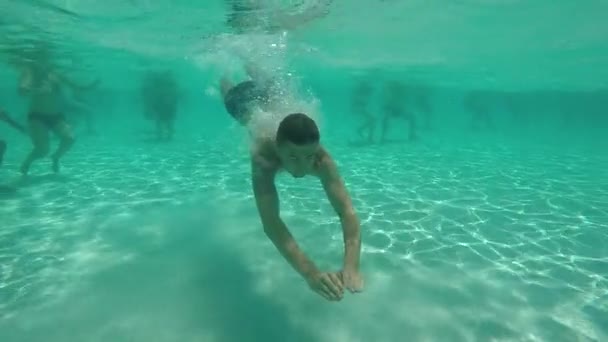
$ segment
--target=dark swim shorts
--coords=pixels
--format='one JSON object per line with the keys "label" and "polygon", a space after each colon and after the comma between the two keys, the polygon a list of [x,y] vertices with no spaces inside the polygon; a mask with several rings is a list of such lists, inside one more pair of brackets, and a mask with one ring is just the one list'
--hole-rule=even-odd
{"label": "dark swim shorts", "polygon": [[245,125],[248,123],[251,118],[253,107],[267,103],[269,100],[269,93],[267,88],[260,86],[255,81],[245,81],[229,89],[224,98],[224,105],[229,114],[237,120],[240,124]]}

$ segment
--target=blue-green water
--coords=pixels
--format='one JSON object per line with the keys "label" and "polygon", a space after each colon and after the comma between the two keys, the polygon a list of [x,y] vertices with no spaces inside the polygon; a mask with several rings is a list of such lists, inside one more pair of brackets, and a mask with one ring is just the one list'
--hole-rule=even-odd
{"label": "blue-green water", "polygon": [[[77,143],[63,161],[61,175],[52,175],[48,159],[38,161],[16,192],[0,192],[0,341],[535,341],[608,341],[608,136],[607,33],[601,14],[607,5],[600,1],[526,4],[518,1],[409,2],[384,1],[331,4],[329,15],[285,35],[232,35],[223,22],[226,9],[220,0],[206,4],[152,2],[26,1],[3,4],[0,26],[4,36],[0,88],[0,107],[24,123],[28,99],[16,95],[17,72],[5,62],[6,47],[24,48],[24,37],[44,37],[53,43],[72,76],[83,82],[98,77],[102,83],[88,98],[96,135],[89,134],[83,121],[68,112],[77,133]],[[242,73],[237,53],[244,53],[291,81],[294,93],[304,101],[293,106],[310,109],[320,122],[322,140],[338,164],[361,221],[364,292],[331,304],[314,293],[283,259],[263,233],[251,192],[246,132],[226,114],[217,92],[221,73]],[[278,177],[281,215],[303,249],[324,270],[338,270],[342,262],[342,236],[339,223],[317,180]],[[351,108],[353,89],[362,79],[371,85],[370,111],[378,120],[375,137],[380,137],[385,83],[398,80],[426,97],[432,116],[407,101],[419,120],[418,141],[407,142],[407,121],[391,120],[389,143],[358,144],[356,131],[361,119]],[[154,126],[143,118],[139,82],[146,69],[173,69],[181,89],[174,142],[150,142]],[[29,140],[1,124],[0,137],[10,144],[0,172],[0,184],[16,181],[20,163],[31,147]],[[474,108],[482,108],[492,121],[473,123]]]}

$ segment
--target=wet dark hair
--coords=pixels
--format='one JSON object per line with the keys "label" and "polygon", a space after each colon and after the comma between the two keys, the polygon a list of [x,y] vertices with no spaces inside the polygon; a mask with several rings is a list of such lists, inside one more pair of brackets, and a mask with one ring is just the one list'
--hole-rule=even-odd
{"label": "wet dark hair", "polygon": [[290,142],[296,145],[304,145],[316,143],[320,142],[320,135],[319,130],[314,120],[302,113],[293,113],[286,116],[280,123],[277,131],[276,140],[277,144],[281,144],[285,142]]}

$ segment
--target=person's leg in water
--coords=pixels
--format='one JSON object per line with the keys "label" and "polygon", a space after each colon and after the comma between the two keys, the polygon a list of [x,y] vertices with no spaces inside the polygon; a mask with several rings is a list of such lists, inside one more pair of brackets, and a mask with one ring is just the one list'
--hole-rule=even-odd
{"label": "person's leg in water", "polygon": [[170,108],[170,111],[168,116],[165,121],[165,125],[167,134],[167,140],[169,141],[173,140],[174,132],[174,125],[176,118],[176,109],[174,108]]}
{"label": "person's leg in water", "polygon": [[364,119],[363,123],[359,127],[357,131],[360,138],[364,141],[366,141],[371,144],[373,141],[376,124],[375,119],[369,112],[365,111],[360,113]]}
{"label": "person's leg in water", "polygon": [[391,109],[388,109],[384,117],[383,122],[382,134],[381,138],[381,142],[385,142],[387,141],[386,137],[389,129],[389,125],[391,120],[397,118],[403,118],[408,122],[409,126],[409,133],[408,140],[411,142],[418,140],[417,128],[417,120],[414,114],[410,112],[402,112],[395,108]]}
{"label": "person's leg in water", "polygon": [[173,139],[174,131],[174,123],[175,117],[172,115],[163,114],[158,116],[157,123],[157,134],[159,141],[170,141]]}
{"label": "person's leg in water", "polygon": [[164,141],[166,137],[166,120],[165,115],[163,112],[163,107],[162,109],[158,103],[157,103],[155,107],[153,109],[153,114],[154,120],[156,127],[156,139],[159,143],[160,142]]}
{"label": "person's leg in water", "polygon": [[[407,120],[409,115],[406,111],[404,100],[406,93],[404,85],[398,81],[391,81],[386,84],[384,92],[385,93],[384,100],[384,117],[381,141],[386,143],[390,120],[397,118],[403,118]],[[412,128],[413,126],[410,122],[410,137],[412,137]]]}
{"label": "person's leg in water", "polygon": [[[4,140],[0,139],[0,168],[3,164],[3,161],[7,146],[6,142]],[[0,184],[0,193],[14,193],[17,189],[12,185],[4,185]]]}
{"label": "person's leg in water", "polygon": [[375,117],[368,111],[369,102],[372,92],[372,87],[366,80],[359,82],[353,90],[351,106],[353,112],[359,116],[361,120],[361,124],[356,130],[358,135],[362,141],[366,141],[369,143],[373,143],[374,134],[376,125]]}
{"label": "person's leg in water", "polygon": [[53,172],[58,173],[59,171],[59,162],[61,158],[65,155],[73,145],[75,140],[72,130],[69,124],[64,120],[62,120],[56,124],[53,128],[54,133],[59,137],[60,141],[59,145],[55,153],[51,156],[52,160],[52,168]]}
{"label": "person's leg in water", "polygon": [[374,140],[374,134],[376,127],[376,118],[367,110],[368,102],[369,102],[367,98],[363,98],[361,102],[355,105],[355,110],[358,111],[360,116],[363,120],[362,124],[358,127],[358,133],[361,139],[371,144]]}
{"label": "person's leg in water", "polygon": [[177,106],[176,99],[171,99],[175,101],[173,101],[167,105],[167,107],[163,113],[164,116],[162,117],[165,134],[165,139],[170,142],[173,138],[174,132],[174,125],[176,118]]}
{"label": "person's leg in water", "polygon": [[174,124],[175,118],[173,117],[171,117],[167,119],[166,123],[167,139],[168,141],[172,141],[173,140],[174,132]]}
{"label": "person's leg in water", "polygon": [[380,142],[385,144],[389,126],[389,124],[392,119],[399,116],[399,109],[395,105],[394,99],[390,96],[385,97],[383,106],[384,112],[383,120],[381,137]]}
{"label": "person's leg in water", "polygon": [[3,140],[0,139],[0,167],[3,163],[4,156],[7,148],[7,143]]}
{"label": "person's leg in water", "polygon": [[385,143],[387,139],[386,138],[388,132],[389,124],[391,120],[395,115],[392,113],[388,111],[386,111],[384,117],[383,116],[382,132],[380,141],[381,143]]}
{"label": "person's leg in water", "polygon": [[406,114],[405,112],[405,117],[409,124],[409,141],[412,142],[417,140],[418,139],[417,130],[418,126],[417,125],[417,120],[415,114],[411,112],[407,112]]}
{"label": "person's leg in water", "polygon": [[[6,122],[7,124],[20,132],[24,134],[28,133],[26,128],[22,125],[13,119],[4,111],[0,108],[0,121]],[[7,144],[5,140],[0,139],[0,165],[2,165],[5,153],[6,153],[7,148]]]}
{"label": "person's leg in water", "polygon": [[32,163],[36,160],[44,157],[48,154],[50,141],[49,136],[49,129],[45,123],[37,119],[29,117],[28,121],[29,135],[33,145],[33,148],[21,165],[20,170],[23,175],[27,175]]}
{"label": "person's leg in water", "polygon": [[482,109],[475,103],[471,101],[465,101],[465,105],[466,109],[470,116],[470,126],[472,130],[476,130],[480,129],[481,123],[481,117],[483,116],[482,111]]}
{"label": "person's leg in water", "polygon": [[431,105],[429,99],[429,93],[428,95],[429,90],[425,87],[418,90],[414,100],[415,101],[415,105],[419,112],[422,116],[423,128],[427,130],[432,130],[433,113]]}
{"label": "person's leg in water", "polygon": [[164,123],[162,117],[160,113],[157,113],[155,122],[156,124],[156,138],[158,141],[162,141],[163,139],[164,133],[163,135],[164,129]]}

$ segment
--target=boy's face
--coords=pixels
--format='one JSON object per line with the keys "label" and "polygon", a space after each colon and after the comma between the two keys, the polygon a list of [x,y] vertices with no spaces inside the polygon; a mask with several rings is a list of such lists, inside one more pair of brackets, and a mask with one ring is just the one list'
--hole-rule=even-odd
{"label": "boy's face", "polygon": [[319,143],[314,143],[302,145],[297,145],[287,141],[281,143],[278,147],[278,152],[279,158],[284,169],[296,178],[300,178],[312,173],[313,171],[317,153],[319,148]]}

